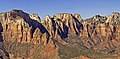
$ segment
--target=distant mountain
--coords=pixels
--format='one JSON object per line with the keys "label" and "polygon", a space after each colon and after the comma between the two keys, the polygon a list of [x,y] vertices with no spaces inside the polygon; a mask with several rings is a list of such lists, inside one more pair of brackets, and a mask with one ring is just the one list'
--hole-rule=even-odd
{"label": "distant mountain", "polygon": [[116,12],[113,12],[111,15],[105,16],[96,15],[91,18],[86,19],[85,21],[87,21],[89,23],[97,23],[95,22],[100,23],[109,23],[114,24],[115,23],[120,24],[120,19],[119,21],[120,17],[120,13]]}
{"label": "distant mountain", "polygon": [[[101,58],[120,58],[119,56],[120,54],[120,25],[120,13],[114,12],[111,15],[105,16],[96,15],[92,17],[85,20],[82,19],[80,15],[81,14],[76,14],[64,13],[53,15],[52,17],[48,15],[44,20],[41,20],[39,16],[36,14],[30,14],[26,13],[21,10],[13,10],[8,12],[2,13],[0,13],[0,18],[1,28],[0,26],[1,35],[0,37],[3,39],[11,59],[17,59],[21,58],[26,59],[26,58],[31,59],[78,59],[76,58],[81,59],[87,58],[85,59],[94,58],[96,59]],[[2,56],[4,57],[5,56],[1,54],[1,56]],[[1,46],[0,48],[1,50]]]}

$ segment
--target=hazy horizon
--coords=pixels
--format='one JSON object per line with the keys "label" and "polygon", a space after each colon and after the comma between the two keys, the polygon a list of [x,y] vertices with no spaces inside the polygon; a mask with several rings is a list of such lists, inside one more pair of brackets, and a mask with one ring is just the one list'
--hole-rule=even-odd
{"label": "hazy horizon", "polygon": [[64,1],[54,0],[50,1],[48,0],[40,1],[30,0],[32,1],[27,0],[23,0],[17,1],[18,0],[11,1],[5,0],[0,2],[1,7],[0,9],[0,13],[3,12],[7,12],[13,9],[17,9],[22,10],[25,12],[29,13],[30,14],[34,13],[38,14],[43,20],[45,17],[45,16],[49,15],[51,16],[58,13],[69,13],[73,14],[76,13],[80,14],[83,19],[85,19],[93,16],[97,14],[104,15],[102,16],[106,15],[110,15],[113,12],[120,12],[119,3],[119,1],[109,0],[101,0],[97,1],[95,0],[87,1],[89,0],[79,1],[81,0],[77,1]]}

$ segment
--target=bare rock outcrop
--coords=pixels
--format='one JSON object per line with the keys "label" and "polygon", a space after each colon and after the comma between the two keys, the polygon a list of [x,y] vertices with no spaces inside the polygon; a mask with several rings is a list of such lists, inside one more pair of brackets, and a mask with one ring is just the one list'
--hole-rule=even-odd
{"label": "bare rock outcrop", "polygon": [[30,18],[34,20],[38,20],[36,21],[41,22],[41,20],[39,16],[37,15],[39,14],[30,14]]}

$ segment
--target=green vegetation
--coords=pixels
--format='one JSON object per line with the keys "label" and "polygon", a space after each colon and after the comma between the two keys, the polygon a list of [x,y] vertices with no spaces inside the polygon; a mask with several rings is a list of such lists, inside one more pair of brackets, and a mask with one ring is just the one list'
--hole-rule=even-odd
{"label": "green vegetation", "polygon": [[[81,40],[84,39],[86,40],[87,38],[84,37],[78,37],[81,38],[81,39],[77,39],[77,37],[73,39],[73,37],[71,35],[67,41],[69,44],[66,45],[62,45],[63,44],[57,43],[58,47],[60,48],[58,49],[58,54],[60,56],[60,59],[71,59],[71,58],[80,57],[80,56],[87,56],[88,58],[90,58],[90,59],[116,58],[116,56],[119,56],[114,54],[107,54],[100,51],[99,50],[94,50],[94,49],[88,49],[82,46],[80,43],[81,43]],[[69,41],[69,40],[74,40],[74,41]],[[77,39],[77,40],[76,39]],[[119,52],[118,53],[119,53]]]}
{"label": "green vegetation", "polygon": [[33,46],[34,45],[30,44],[25,43],[27,44],[21,43],[17,43],[17,41],[13,41],[15,42],[5,42],[7,46],[8,51],[9,53],[15,55],[12,57],[16,58],[19,57],[26,58],[30,57],[30,49],[34,48],[33,47]]}

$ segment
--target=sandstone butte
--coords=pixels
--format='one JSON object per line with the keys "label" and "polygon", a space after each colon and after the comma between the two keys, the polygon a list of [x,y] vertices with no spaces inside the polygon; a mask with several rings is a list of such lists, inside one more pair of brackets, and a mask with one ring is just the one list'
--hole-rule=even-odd
{"label": "sandstone butte", "polygon": [[[75,47],[81,50],[82,48],[88,50],[88,49],[91,50],[99,51],[107,55],[111,54],[118,55],[120,54],[120,31],[120,13],[114,12],[111,15],[105,16],[96,15],[92,17],[85,20],[83,20],[79,14],[75,14],[73,15],[69,13],[64,13],[58,14],[51,16],[48,15],[44,20],[41,20],[39,16],[36,14],[30,14],[26,13],[21,10],[12,10],[9,12],[0,13],[0,33],[1,31],[0,39],[2,39],[5,41],[3,42],[6,46],[7,52],[10,56],[8,57],[11,59],[88,59],[93,58],[87,55],[79,55],[74,57],[73,55],[71,56],[64,57],[59,54],[66,54],[61,49],[63,46],[63,50],[67,51],[72,49],[68,49],[65,47],[73,46],[74,48],[74,45],[71,43],[75,43]],[[3,56],[6,56],[4,52],[0,55],[1,58],[6,58]],[[83,47],[81,48],[79,48],[79,45]],[[97,57],[93,57],[96,59],[97,59]],[[117,55],[116,58],[119,58]],[[0,48],[2,51],[1,47],[0,45]],[[67,54],[69,55],[69,51]],[[62,51],[62,53],[59,52]],[[78,46],[76,46],[77,44]],[[74,53],[73,51],[72,53]],[[107,58],[106,56],[105,58]],[[3,54],[5,55],[2,55]]]}

